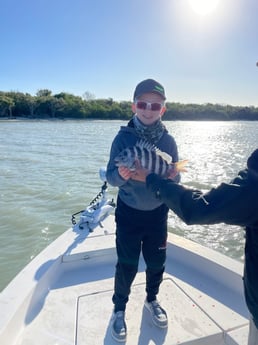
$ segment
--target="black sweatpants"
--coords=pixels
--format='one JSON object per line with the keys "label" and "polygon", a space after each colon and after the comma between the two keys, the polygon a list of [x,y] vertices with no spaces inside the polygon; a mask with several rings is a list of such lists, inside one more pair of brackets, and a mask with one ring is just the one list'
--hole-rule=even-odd
{"label": "black sweatpants", "polygon": [[116,245],[118,260],[116,266],[114,291],[113,300],[115,312],[120,310],[124,311],[129,298],[130,291],[132,283],[137,273],[140,253],[142,252],[146,265],[146,289],[147,299],[149,302],[155,299],[159,291],[159,287],[162,281],[166,257],[167,226],[168,206],[162,205],[153,211],[141,211],[130,207],[123,203],[118,196],[115,216],[116,220]]}

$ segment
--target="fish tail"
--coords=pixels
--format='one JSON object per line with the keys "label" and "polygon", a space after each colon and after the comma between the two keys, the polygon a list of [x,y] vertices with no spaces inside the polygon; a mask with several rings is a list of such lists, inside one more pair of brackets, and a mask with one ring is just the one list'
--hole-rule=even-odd
{"label": "fish tail", "polygon": [[188,160],[181,160],[183,161],[179,161],[175,163],[174,162],[175,168],[177,171],[178,172],[187,172],[187,169],[185,168],[186,164],[187,166]]}
{"label": "fish tail", "polygon": [[188,160],[181,160],[183,161],[174,162],[176,163],[171,163],[169,166],[168,172],[168,176],[169,178],[173,178],[179,174],[181,172],[187,172],[187,169],[185,167],[188,162]]}

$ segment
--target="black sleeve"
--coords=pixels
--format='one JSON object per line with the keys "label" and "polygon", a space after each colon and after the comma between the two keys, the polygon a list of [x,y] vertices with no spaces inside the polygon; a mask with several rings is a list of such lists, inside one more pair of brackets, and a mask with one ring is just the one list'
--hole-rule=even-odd
{"label": "black sleeve", "polygon": [[248,225],[251,210],[250,205],[250,193],[246,190],[246,186],[233,183],[228,184],[223,183],[216,188],[211,189],[207,194],[199,190],[190,189],[184,186],[176,184],[171,180],[162,179],[154,174],[150,174],[146,180],[147,187],[152,190],[153,193],[172,210],[187,224],[207,224],[224,223],[244,226]]}

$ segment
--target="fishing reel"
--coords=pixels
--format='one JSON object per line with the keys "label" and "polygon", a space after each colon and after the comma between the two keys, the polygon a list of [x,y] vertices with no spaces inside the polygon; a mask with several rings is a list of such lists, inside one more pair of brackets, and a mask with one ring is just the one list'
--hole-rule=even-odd
{"label": "fishing reel", "polygon": [[78,212],[72,215],[72,219],[71,220],[74,227],[76,224],[75,216],[80,214],[80,219],[77,225],[78,225],[79,229],[84,229],[84,225],[88,227],[89,231],[93,231],[94,228],[99,225],[99,226],[103,227],[102,223],[112,212],[115,209],[116,205],[113,199],[112,200],[108,199],[106,194],[107,192],[106,169],[102,167],[99,171],[100,178],[104,183],[101,188],[101,191],[97,195],[90,203],[88,207],[84,210]]}

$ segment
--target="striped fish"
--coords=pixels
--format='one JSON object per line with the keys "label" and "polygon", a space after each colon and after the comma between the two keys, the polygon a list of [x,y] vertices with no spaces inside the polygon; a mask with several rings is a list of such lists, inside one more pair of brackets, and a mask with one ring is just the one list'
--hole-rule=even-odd
{"label": "striped fish", "polygon": [[163,177],[169,177],[172,173],[175,177],[180,171],[186,171],[184,167],[187,161],[184,161],[172,163],[172,157],[168,154],[158,149],[158,148],[147,141],[141,140],[131,147],[126,148],[120,152],[118,156],[115,159],[115,164],[117,167],[122,166],[126,167],[132,171],[136,170],[136,161],[139,161],[140,165],[144,168],[151,172],[155,173]]}

